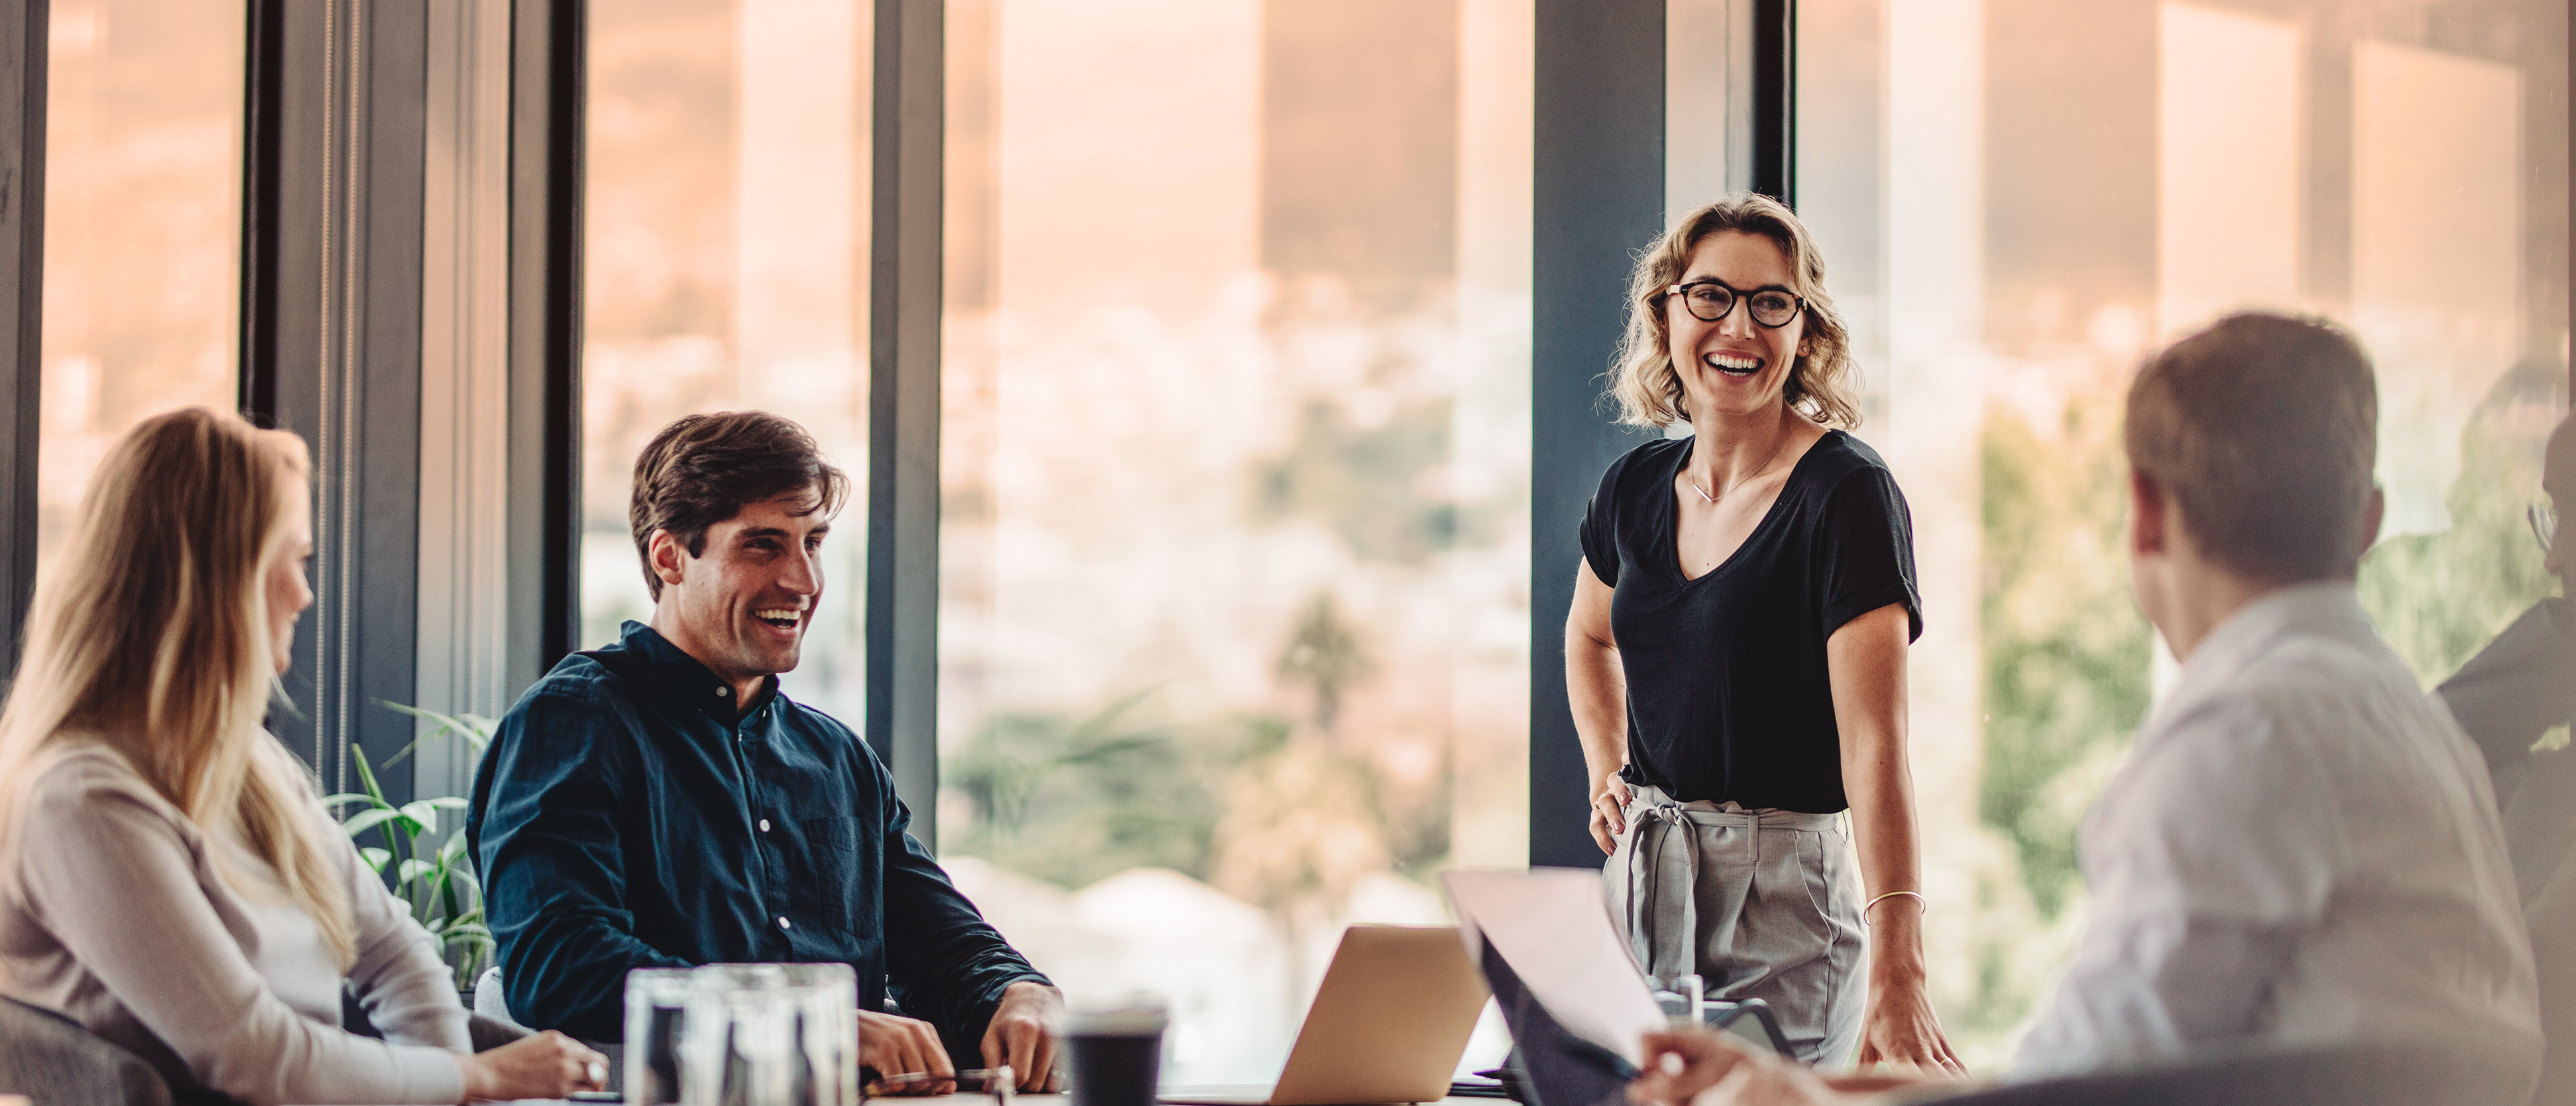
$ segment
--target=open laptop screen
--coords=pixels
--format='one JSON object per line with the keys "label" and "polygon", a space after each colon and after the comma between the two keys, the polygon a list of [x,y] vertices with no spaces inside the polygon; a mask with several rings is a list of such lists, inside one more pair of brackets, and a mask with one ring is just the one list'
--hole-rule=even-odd
{"label": "open laptop screen", "polygon": [[1525,1106],[1626,1106],[1625,1087],[1637,1071],[1626,1059],[1567,1031],[1521,981],[1499,950],[1489,942],[1482,949],[1481,967],[1489,987],[1500,1008],[1515,1043],[1512,1064],[1529,1098]]}

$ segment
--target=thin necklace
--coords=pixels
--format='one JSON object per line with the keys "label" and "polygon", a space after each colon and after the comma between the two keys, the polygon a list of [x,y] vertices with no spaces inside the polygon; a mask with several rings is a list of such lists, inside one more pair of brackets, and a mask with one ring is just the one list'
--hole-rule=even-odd
{"label": "thin necklace", "polygon": [[1763,464],[1751,473],[1722,488],[1716,495],[1711,495],[1694,480],[1686,481],[1708,503],[1713,505],[1744,483],[1762,474],[1775,461],[1785,444],[1788,434],[1783,428],[1771,454],[1767,456]]}

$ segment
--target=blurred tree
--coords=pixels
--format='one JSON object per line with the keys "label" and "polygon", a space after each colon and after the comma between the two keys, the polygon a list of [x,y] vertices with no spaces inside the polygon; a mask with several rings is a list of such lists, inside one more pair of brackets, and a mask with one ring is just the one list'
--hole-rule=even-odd
{"label": "blurred tree", "polygon": [[2070,398],[2059,433],[2045,441],[2009,409],[1990,408],[1984,433],[1982,630],[1985,674],[1986,754],[1978,799],[1981,820],[2005,834],[2018,855],[2023,881],[2043,917],[2054,919],[2082,884],[2074,840],[2081,818],[2148,708],[2153,639],[2131,593],[2125,550],[2125,461],[2118,443],[2118,397],[2105,394]]}
{"label": "blurred tree", "polygon": [[2563,379],[2552,365],[2538,379],[2522,368],[2502,379],[2462,431],[2462,468],[2446,499],[2452,525],[2440,533],[2403,535],[2382,541],[2363,559],[2359,583],[2361,596],[2381,634],[2429,686],[2447,677],[2528,606],[2555,591],[2555,581],[2543,570],[2543,555],[2526,522],[2524,511],[2539,496],[2541,443],[2565,403],[2553,386]]}
{"label": "blurred tree", "polygon": [[1318,592],[1296,624],[1275,666],[1283,681],[1306,684],[1314,693],[1314,721],[1317,729],[1330,734],[1338,723],[1344,693],[1374,675],[1376,665],[1353,628],[1341,615],[1330,591]]}
{"label": "blurred tree", "polygon": [[1219,809],[1215,790],[1245,757],[1266,752],[1285,723],[1259,719],[1189,735],[1128,720],[1150,692],[1135,692],[1087,714],[1026,712],[997,715],[971,737],[947,769],[948,785],[967,795],[974,806],[971,821],[954,829],[946,851],[984,858],[1005,868],[1072,888],[1135,866],[1167,867],[1205,879]]}
{"label": "blurred tree", "polygon": [[1445,399],[1403,406],[1374,426],[1358,425],[1340,404],[1318,399],[1307,402],[1288,452],[1273,463],[1254,469],[1256,510],[1272,518],[1303,514],[1320,522],[1344,540],[1359,558],[1412,565],[1461,543],[1459,511],[1425,479],[1449,460],[1454,403]]}

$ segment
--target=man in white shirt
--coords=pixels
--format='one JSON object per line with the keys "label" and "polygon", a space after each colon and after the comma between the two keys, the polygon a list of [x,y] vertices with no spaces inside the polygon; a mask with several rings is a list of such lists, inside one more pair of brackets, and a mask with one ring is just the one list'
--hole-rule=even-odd
{"label": "man in white shirt", "polygon": [[[2382,498],[2373,485],[2377,394],[2365,354],[2340,330],[2299,319],[2237,314],[2170,347],[2143,367],[2130,391],[2125,436],[2131,469],[2133,577],[2141,605],[2183,666],[2182,677],[2139,734],[2130,760],[2102,795],[2080,835],[2092,914],[2075,962],[2021,1051],[2015,1077],[2077,1073],[2220,1047],[2390,1044],[2449,1051],[2494,1102],[2522,1103],[2537,1077],[2541,1046],[2532,958],[2484,764],[2450,716],[2374,633],[2353,589],[2360,556],[2377,534]],[[1679,1074],[1655,1064],[1631,1091],[1640,1101],[1676,1101],[1823,1102],[1886,1080],[1827,1080],[1696,1035],[1656,1036],[1648,1049],[1681,1057]]]}

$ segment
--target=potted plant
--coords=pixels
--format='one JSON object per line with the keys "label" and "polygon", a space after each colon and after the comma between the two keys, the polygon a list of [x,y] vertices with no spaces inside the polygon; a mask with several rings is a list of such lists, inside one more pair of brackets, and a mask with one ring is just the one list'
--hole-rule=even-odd
{"label": "potted plant", "polygon": [[[350,748],[363,791],[329,796],[324,803],[343,812],[340,825],[353,841],[361,842],[360,852],[438,945],[440,956],[454,970],[456,987],[471,1009],[473,986],[494,957],[495,945],[486,924],[481,888],[462,831],[440,832],[441,812],[466,810],[469,801],[456,797],[427,798],[396,806],[386,798],[362,749]],[[438,724],[438,728],[408,744],[386,763],[389,768],[426,740],[464,740],[477,763],[491,739],[496,720],[470,713],[456,716],[388,702],[385,707]],[[364,845],[368,834],[376,835],[377,845]]]}

